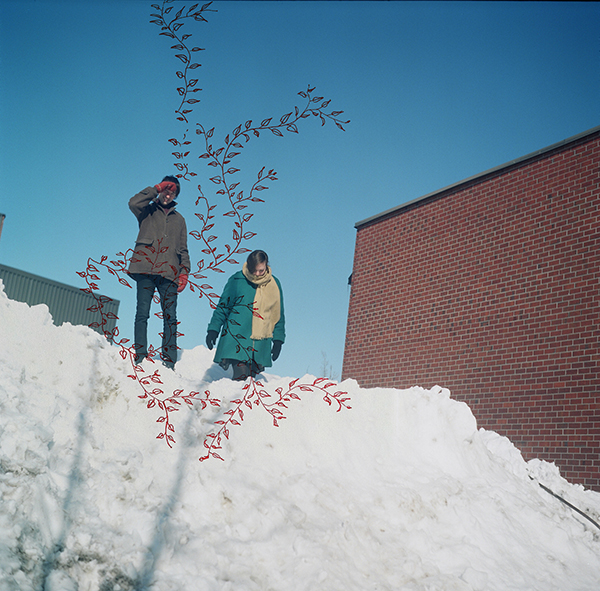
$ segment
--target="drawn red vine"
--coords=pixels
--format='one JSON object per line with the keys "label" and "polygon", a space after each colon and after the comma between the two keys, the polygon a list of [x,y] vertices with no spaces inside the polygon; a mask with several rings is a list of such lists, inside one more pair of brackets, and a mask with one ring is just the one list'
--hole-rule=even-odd
{"label": "drawn red vine", "polygon": [[[207,272],[224,273],[224,263],[239,265],[241,260],[235,257],[251,251],[243,245],[257,234],[246,227],[255,214],[245,210],[253,203],[265,203],[258,193],[269,189],[269,183],[278,180],[276,171],[263,166],[246,192],[231,178],[241,170],[231,165],[233,159],[239,156],[251,138],[259,138],[263,131],[284,138],[284,132],[298,133],[298,123],[312,116],[319,119],[323,126],[329,119],[342,131],[348,122],[340,119],[343,111],[326,111],[331,101],[315,95],[315,87],[310,86],[297,94],[305,101],[301,107],[297,106],[274,122],[272,117],[262,119],[260,125],[254,125],[251,119],[239,125],[225,137],[223,145],[215,149],[213,145],[214,127],[207,131],[202,124],[196,123],[195,135],[204,138],[203,152],[197,158],[198,163],[204,162],[216,170],[209,182],[218,187],[215,192],[217,203],[204,196],[201,183],[197,185],[198,195],[194,205],[202,210],[194,214],[201,227],[190,231],[190,236],[201,243],[203,257],[197,263],[197,269],[189,274],[188,286],[200,299],[205,297],[212,309],[217,308],[219,297],[208,279]],[[88,309],[100,314],[100,322],[91,323],[90,327],[100,329],[106,338],[119,348],[121,357],[130,362],[133,371],[127,376],[136,381],[142,391],[138,397],[146,402],[147,408],[162,411],[157,421],[162,427],[157,437],[173,447],[175,428],[170,416],[185,403],[190,406],[198,402],[204,410],[208,405],[219,407],[221,403],[206,390],[202,395],[195,391],[185,394],[179,389],[166,396],[161,387],[163,383],[159,370],[148,374],[135,360],[135,347],[126,339],[119,339],[119,327],[108,331],[109,320],[119,320],[113,313],[105,311],[105,305],[113,299],[98,294],[101,269],[105,270],[123,285],[132,288],[127,279],[127,265],[137,253],[131,249],[109,261],[106,255],[98,261],[88,258],[86,270],[78,273],[88,285],[81,290],[92,295],[96,303]],[[163,0],[162,4],[152,4],[151,23],[160,26],[160,35],[173,40],[171,47],[183,67],[175,71],[180,84],[175,88],[180,99],[175,111],[176,121],[186,126],[179,139],[173,137],[167,141],[176,149],[172,153],[178,178],[189,181],[198,176],[191,163],[192,149],[189,126],[193,107],[199,100],[196,96],[201,90],[192,75],[201,65],[193,59],[203,48],[188,45],[191,33],[182,33],[183,25],[190,21],[207,22],[204,13],[217,11],[211,8],[212,2],[183,7],[174,12],[173,0]],[[321,392],[325,401],[341,410],[349,407],[346,392],[329,392],[336,383],[320,377],[310,384],[300,384],[297,379],[292,381],[285,392],[279,387],[272,402],[266,401],[273,396],[252,375],[243,387],[244,397],[231,401],[236,407],[227,411],[228,420],[214,422],[222,425],[217,432],[208,435],[204,442],[207,453],[201,460],[220,456],[215,450],[221,449],[222,437],[229,438],[229,426],[241,424],[244,417],[243,407],[259,406],[271,415],[275,426],[285,417],[280,409],[285,408],[290,401],[299,399],[297,392]],[[232,220],[231,239],[219,249],[215,232],[215,213],[220,201],[228,204],[228,211],[221,216]],[[159,352],[150,345],[147,358],[153,363]],[[155,295],[155,304],[161,300]]]}
{"label": "drawn red vine", "polygon": [[[198,459],[202,462],[212,457],[217,459],[224,460],[217,451],[222,449],[222,445],[225,439],[229,439],[231,426],[240,426],[245,417],[245,409],[250,410],[255,406],[261,408],[271,415],[275,427],[279,427],[279,421],[286,418],[281,409],[287,409],[290,402],[301,399],[295,391],[314,393],[318,391],[323,394],[323,399],[331,406],[337,405],[337,412],[341,412],[342,408],[351,409],[348,403],[350,399],[347,392],[337,391],[333,393],[329,390],[338,384],[325,378],[317,378],[311,383],[301,383],[298,378],[290,382],[286,391],[283,387],[276,388],[275,397],[266,390],[262,382],[251,377],[243,387],[244,396],[240,399],[235,399],[230,402],[235,407],[223,413],[229,417],[224,420],[218,420],[213,424],[221,426],[218,430],[207,435],[203,443],[207,454]],[[268,398],[273,400],[267,402]]]}

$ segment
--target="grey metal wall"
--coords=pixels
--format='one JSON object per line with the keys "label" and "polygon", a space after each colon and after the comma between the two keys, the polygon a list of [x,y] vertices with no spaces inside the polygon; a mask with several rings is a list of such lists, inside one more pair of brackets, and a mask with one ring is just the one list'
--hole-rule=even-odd
{"label": "grey metal wall", "polygon": [[[0,278],[4,285],[4,293],[11,299],[33,305],[43,303],[47,305],[55,325],[59,326],[66,322],[76,325],[89,325],[95,322],[101,323],[101,315],[97,312],[92,312],[87,309],[97,304],[92,295],[84,292],[77,288],[17,269],[0,264]],[[104,304],[103,312],[112,312],[117,317],[120,300],[113,300]],[[108,319],[105,329],[111,332],[116,325],[116,319]],[[102,328],[94,328],[102,334]]]}

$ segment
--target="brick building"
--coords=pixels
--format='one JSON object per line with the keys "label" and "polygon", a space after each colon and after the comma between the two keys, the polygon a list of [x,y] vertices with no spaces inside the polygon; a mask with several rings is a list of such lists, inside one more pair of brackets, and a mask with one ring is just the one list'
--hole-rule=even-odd
{"label": "brick building", "polygon": [[444,386],[450,389],[453,397],[470,405],[479,426],[507,436],[522,452],[525,459],[540,458],[557,464],[566,479],[600,491],[600,294],[600,126],[586,132],[358,223],[342,378],[354,378],[364,387]]}

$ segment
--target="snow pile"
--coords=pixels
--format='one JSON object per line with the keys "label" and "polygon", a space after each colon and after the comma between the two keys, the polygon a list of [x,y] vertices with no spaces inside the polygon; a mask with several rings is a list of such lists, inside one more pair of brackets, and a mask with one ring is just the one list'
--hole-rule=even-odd
{"label": "snow pile", "polygon": [[[258,407],[246,411],[242,425],[233,427],[220,453],[225,460],[198,461],[205,451],[201,443],[243,389],[210,361],[213,355],[202,346],[184,352],[175,372],[162,370],[165,390],[209,391],[222,406],[184,407],[172,414],[176,442],[171,450],[160,438],[159,411],[140,400],[140,386],[130,378],[131,364],[100,336],[85,327],[53,326],[45,305],[32,307],[9,300],[0,290],[0,590],[93,591],[152,589],[156,591],[432,590],[447,591],[597,590],[600,567],[600,530],[542,489],[539,481],[599,521],[600,495],[564,481],[553,464],[525,461],[506,438],[478,429],[470,409],[443,389],[362,389],[351,380],[337,386],[349,394],[351,408],[338,412],[316,393],[302,392],[300,401],[292,401],[277,429],[271,417]],[[270,393],[289,384],[292,379],[266,375],[263,382]]]}

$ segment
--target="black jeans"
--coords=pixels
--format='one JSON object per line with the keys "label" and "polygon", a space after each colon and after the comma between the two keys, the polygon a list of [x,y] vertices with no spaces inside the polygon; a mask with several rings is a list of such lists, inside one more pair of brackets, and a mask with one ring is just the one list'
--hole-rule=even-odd
{"label": "black jeans", "polygon": [[151,304],[156,289],[159,293],[163,319],[162,348],[160,352],[160,357],[168,367],[173,367],[177,359],[177,321],[176,317],[177,299],[177,283],[158,275],[132,274],[132,278],[137,282],[137,304],[134,325],[134,345],[136,353],[136,363],[144,359],[147,355],[147,328]]}

